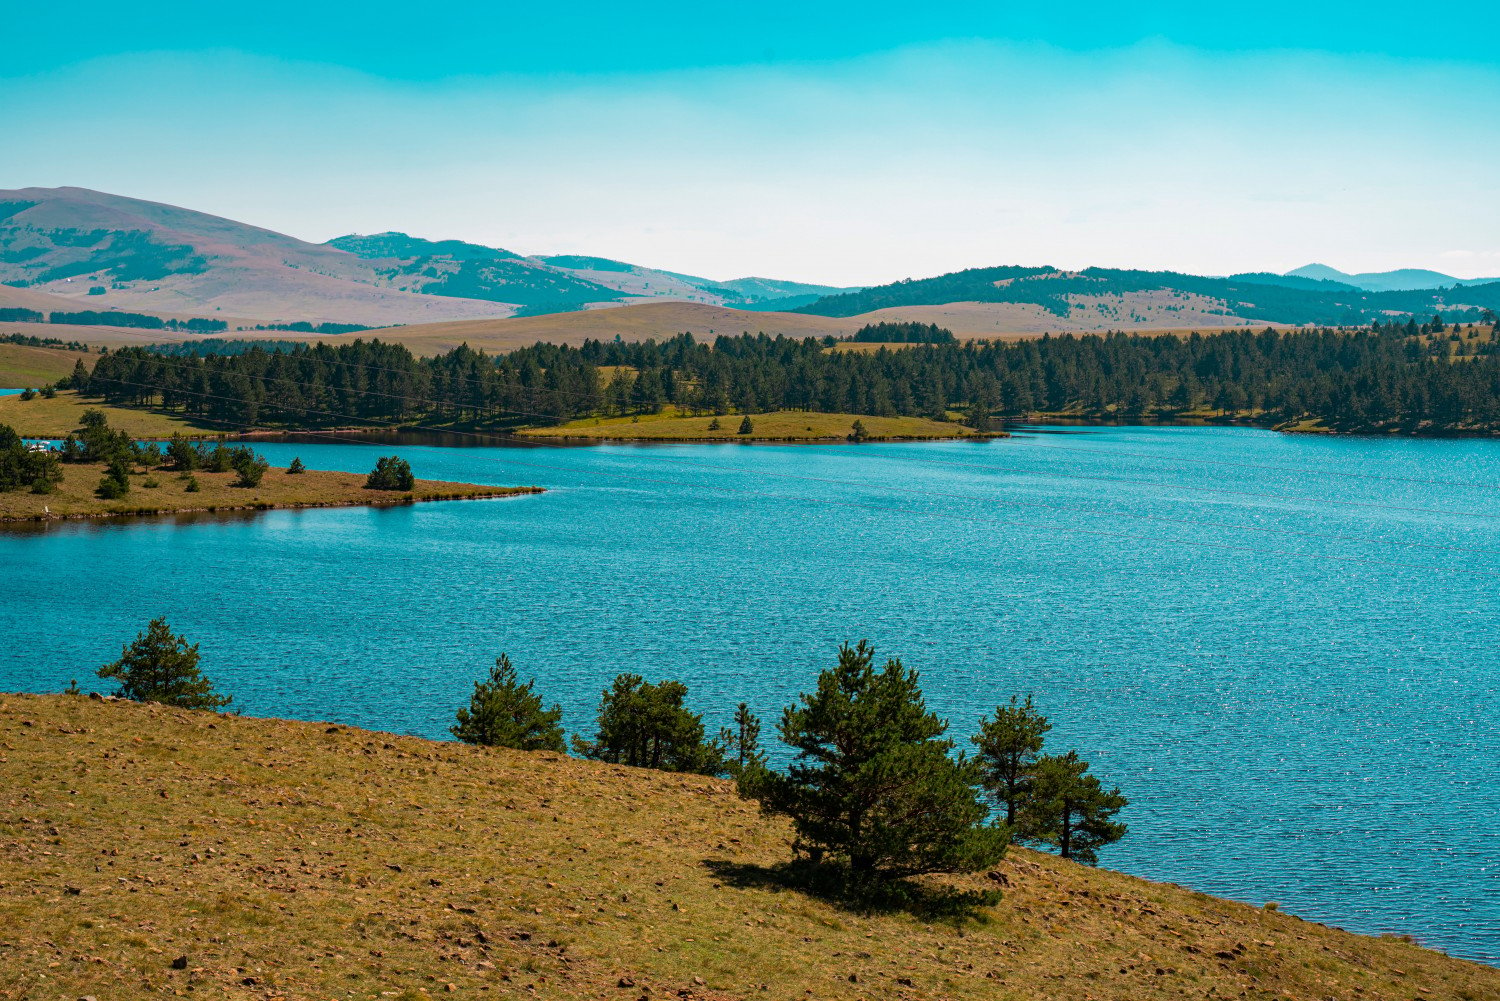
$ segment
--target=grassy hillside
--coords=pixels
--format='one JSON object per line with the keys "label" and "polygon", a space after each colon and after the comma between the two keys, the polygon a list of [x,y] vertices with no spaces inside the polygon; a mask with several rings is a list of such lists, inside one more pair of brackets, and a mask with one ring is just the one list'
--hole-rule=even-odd
{"label": "grassy hillside", "polygon": [[629,440],[780,441],[809,441],[846,440],[855,420],[861,421],[872,439],[930,439],[963,437],[975,433],[959,424],[939,422],[921,417],[882,417],[851,414],[783,411],[751,415],[753,430],[748,436],[738,434],[742,414],[718,417],[719,429],[711,429],[713,416],[687,417],[667,413],[641,416],[638,421],[629,417],[583,419],[556,426],[526,430],[521,433],[537,437],[560,437]]}
{"label": "grassy hillside", "polygon": [[[0,343],[0,387],[11,388],[39,387],[53,382],[70,374],[77,359],[87,357],[83,352],[5,343]],[[91,367],[93,358],[86,361]]]}
{"label": "grassy hillside", "polygon": [[54,493],[39,496],[28,491],[0,492],[0,522],[165,514],[343,506],[392,506],[432,500],[486,499],[541,492],[539,487],[514,488],[417,479],[411,491],[364,490],[365,474],[314,470],[292,476],[282,468],[268,469],[258,487],[236,487],[237,473],[196,471],[193,475],[200,489],[189,493],[186,479],[173,471],[155,470],[130,475],[131,491],[116,501],[99,499],[93,491],[108,468],[101,464],[64,464],[63,480]]}
{"label": "grassy hillside", "polygon": [[125,432],[136,438],[168,438],[176,432],[192,436],[219,435],[240,430],[236,428],[227,429],[177,416],[103,404],[80,398],[74,391],[58,391],[54,398],[46,399],[40,396],[25,402],[16,395],[0,396],[0,424],[9,425],[24,437],[57,438],[80,428],[82,415],[88,409],[99,409],[106,413],[111,427]]}
{"label": "grassy hillside", "polygon": [[[554,754],[493,751],[324,724],[246,718],[68,696],[2,695],[0,699],[0,775],[6,791],[0,833],[0,998],[119,998],[190,992],[208,997],[414,999],[430,996],[562,998],[972,999],[1341,998],[1479,1000],[1500,996],[1500,972],[1397,941],[1356,936],[1294,918],[1017,849],[995,873],[954,881],[973,888],[1004,885],[1004,900],[967,921],[902,913],[855,913],[777,883],[774,866],[787,856],[787,828],[764,820],[723,781],[585,762]],[[85,669],[58,667],[61,684]],[[118,648],[101,639],[101,662]]]}
{"label": "grassy hillside", "polygon": [[537,316],[400,326],[379,331],[381,341],[403,344],[419,355],[441,354],[466,342],[470,347],[491,352],[505,351],[543,341],[558,344],[581,345],[585,339],[610,340],[618,335],[626,341],[659,340],[690,331],[697,339],[711,339],[717,334],[737,335],[746,331],[799,337],[846,336],[863,324],[857,319],[830,318],[783,313],[746,311],[698,303],[667,301]]}

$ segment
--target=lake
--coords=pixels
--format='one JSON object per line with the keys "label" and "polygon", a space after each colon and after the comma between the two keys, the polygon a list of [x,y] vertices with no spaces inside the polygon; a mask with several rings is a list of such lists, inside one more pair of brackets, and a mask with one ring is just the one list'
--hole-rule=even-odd
{"label": "lake", "polygon": [[402,453],[422,478],[548,486],[549,493],[510,500],[58,525],[1,533],[0,690],[102,687],[91,673],[158,614],[202,647],[204,669],[249,714],[326,720],[441,738],[475,680],[502,650],[564,708],[569,729],[588,728],[601,691],[619,671],[682,679],[714,728],[744,699],[768,722],[834,660],[838,643],[866,638],[921,671],[928,700],[965,744],[978,718],[1012,693],[1031,694],[1054,722],[1049,749],[1077,749],[1130,797],[1128,837],[1100,854],[1104,865],[1365,932],[1401,932],[1460,956],[1500,964],[1499,760],[1500,756],[1500,442],[1334,438],[1223,428],[1112,427],[1038,431],[987,443],[750,446],[440,447],[418,444],[277,443],[260,446],[273,463],[367,471],[379,454]]}

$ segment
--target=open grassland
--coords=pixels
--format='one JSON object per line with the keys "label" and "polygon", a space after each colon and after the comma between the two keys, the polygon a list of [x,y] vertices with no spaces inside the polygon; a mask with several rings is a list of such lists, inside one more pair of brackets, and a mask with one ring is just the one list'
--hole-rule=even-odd
{"label": "open grassland", "polygon": [[359,335],[405,345],[417,355],[437,355],[465,343],[472,348],[493,353],[528,346],[540,341],[579,346],[587,339],[611,340],[618,336],[627,341],[662,340],[688,331],[701,341],[720,334],[736,336],[745,332],[798,337],[847,336],[863,325],[864,320],[775,312],[755,312],[691,302],[652,302],[531,317],[472,320],[394,327]]}
{"label": "open grassland", "polygon": [[137,439],[168,438],[177,433],[193,437],[216,436],[237,433],[239,429],[228,429],[177,415],[165,414],[139,409],[113,406],[79,397],[75,391],[60,391],[51,400],[40,396],[28,401],[21,401],[17,395],[0,396],[0,424],[9,425],[24,437],[58,438],[79,429],[84,411],[97,408],[106,414],[111,428],[123,431]]}
{"label": "open grassland", "polygon": [[85,364],[91,367],[93,362],[84,352],[7,343],[0,343],[0,388],[36,388],[46,385],[71,374],[76,361],[80,358],[86,359]]}
{"label": "open grassland", "polygon": [[[861,421],[871,439],[947,439],[972,436],[976,433],[960,424],[940,422],[920,417],[882,417],[840,413],[820,413],[797,411],[782,411],[750,415],[753,431],[749,434],[738,434],[743,415],[687,417],[671,413],[611,418],[587,418],[552,427],[530,429],[520,433],[537,437],[656,441],[821,441],[847,439],[856,420]],[[719,429],[709,427],[716,419]]]}
{"label": "open grassland", "polygon": [[62,518],[90,518],[199,512],[342,506],[386,506],[433,500],[497,498],[542,491],[537,487],[504,487],[422,480],[417,480],[410,491],[365,490],[365,474],[313,470],[293,475],[278,467],[268,470],[257,487],[234,486],[238,474],[196,471],[192,474],[200,489],[189,493],[187,476],[166,470],[141,471],[130,475],[131,490],[125,497],[113,500],[98,499],[93,492],[107,469],[103,464],[64,464],[64,479],[53,494],[39,495],[24,491],[0,492],[0,521],[40,521]]}
{"label": "open grassland", "polygon": [[[1003,900],[964,919],[851,911],[781,883],[773,868],[789,855],[787,826],[761,818],[725,781],[584,762],[555,754],[496,751],[322,724],[257,719],[70,696],[2,695],[0,704],[0,998],[120,999],[175,994],[222,998],[693,998],[1131,1001],[1171,998],[1479,1000],[1500,997],[1500,972],[1396,940],[1360,937],[1293,917],[1016,849],[993,874],[951,879],[958,888],[1004,888]],[[87,666],[58,667],[61,683]],[[118,649],[101,640],[101,662]]]}

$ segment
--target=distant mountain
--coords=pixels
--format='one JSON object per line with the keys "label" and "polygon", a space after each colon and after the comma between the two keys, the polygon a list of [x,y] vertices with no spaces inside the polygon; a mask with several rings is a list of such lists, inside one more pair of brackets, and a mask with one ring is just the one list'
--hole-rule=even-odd
{"label": "distant mountain", "polygon": [[796,293],[822,295],[845,289],[753,278],[723,283],[585,255],[534,257],[457,240],[430,240],[398,232],[342,236],[321,245],[193,210],[78,188],[30,188],[0,192],[0,282],[67,300],[88,299],[86,308],[241,318],[265,322],[298,321],[360,323],[374,326],[558,312],[658,298],[737,306]]}
{"label": "distant mountain", "polygon": [[492,303],[422,295],[403,289],[379,275],[370,262],[337,248],[313,244],[279,233],[187,209],[78,188],[31,188],[0,192],[0,282],[88,303],[86,308],[211,316],[215,313],[264,321],[332,321],[376,325],[492,316],[503,312]]}
{"label": "distant mountain", "polygon": [[1328,266],[1314,263],[1288,272],[1284,277],[1301,278],[1336,282],[1369,291],[1404,291],[1485,285],[1500,282],[1500,278],[1463,279],[1426,269],[1404,269],[1375,273],[1348,274]]}
{"label": "distant mountain", "polygon": [[1323,291],[1340,290],[1344,291],[1357,290],[1357,286],[1331,279],[1320,279],[1306,276],[1292,275],[1280,275],[1268,272],[1237,273],[1228,277],[1230,281]]}
{"label": "distant mountain", "polygon": [[932,278],[904,281],[822,299],[794,311],[834,317],[846,317],[880,311],[882,317],[898,318],[892,311],[905,310],[904,317],[939,323],[930,313],[912,313],[911,308],[981,304],[1024,306],[1049,313],[1059,321],[1053,329],[1099,329],[1106,324],[1125,329],[1153,323],[1158,326],[1210,325],[1204,321],[1342,325],[1357,324],[1394,315],[1446,313],[1455,318],[1480,316],[1483,310],[1500,310],[1500,282],[1459,289],[1372,292],[1339,283],[1296,275],[1289,284],[1270,284],[1260,275],[1217,278],[1173,273],[1094,268],[1071,272],[1049,267],[1008,266],[965,270]]}

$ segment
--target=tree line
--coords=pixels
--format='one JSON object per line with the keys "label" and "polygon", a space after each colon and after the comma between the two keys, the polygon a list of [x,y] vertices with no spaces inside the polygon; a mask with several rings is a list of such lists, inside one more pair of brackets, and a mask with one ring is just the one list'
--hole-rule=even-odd
{"label": "tree line", "polygon": [[[687,685],[624,673],[602,692],[592,737],[573,736],[570,749],[581,757],[620,765],[735,778],[741,796],[758,801],[764,814],[787,817],[796,833],[793,850],[800,862],[860,883],[926,874],[975,872],[995,866],[1012,842],[1054,848],[1062,857],[1095,865],[1099,849],[1124,837],[1128,827],[1114,818],[1129,802],[1117,789],[1106,789],[1076,752],[1043,754],[1049,721],[1027,700],[1012,698],[978,723],[973,755],[958,753],[947,722],[926,708],[918,674],[894,658],[877,667],[874,647],[842,645],[835,665],[819,673],[813,688],[784,709],[776,729],[791,758],[785,769],[773,769],[761,744],[761,721],[741,702],[728,725],[709,738],[701,715],[686,707]],[[560,705],[546,706],[532,679],[524,681],[503,653],[456,713],[451,733],[463,743],[528,751],[567,752]],[[173,634],[164,619],[157,619],[97,675],[118,681],[123,697],[215,711],[231,703],[200,671],[198,647]]]}
{"label": "tree line", "polygon": [[654,412],[668,406],[697,413],[757,413],[784,409],[881,415],[961,416],[982,429],[991,420],[1047,413],[1094,417],[1166,417],[1208,413],[1278,420],[1311,417],[1346,430],[1404,426],[1482,430],[1500,430],[1500,337],[1493,326],[1453,326],[1436,317],[1347,330],[1240,330],[1204,335],[1142,337],[1122,333],[1046,336],[1028,341],[919,344],[870,352],[833,352],[825,340],[746,334],[699,342],[689,334],[638,343],[589,341],[578,347],[540,344],[492,357],[464,346],[437,357],[417,358],[404,347],[374,340],[197,358],[169,358],[142,348],[124,348],[102,356],[92,373],[74,372],[73,386],[112,403],[142,405],[232,424],[325,427],[355,422],[470,421],[508,425],[555,422],[603,413]]}

